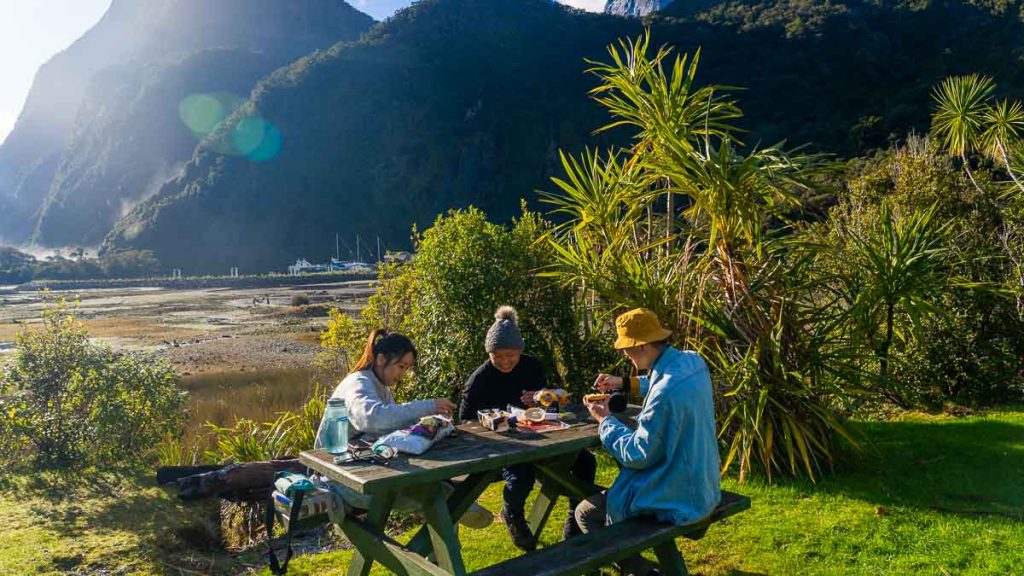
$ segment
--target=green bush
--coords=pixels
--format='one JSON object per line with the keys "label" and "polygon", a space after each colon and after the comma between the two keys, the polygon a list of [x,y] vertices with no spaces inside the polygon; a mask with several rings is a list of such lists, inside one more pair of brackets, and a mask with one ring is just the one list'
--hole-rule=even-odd
{"label": "green bush", "polygon": [[98,262],[104,276],[108,278],[129,278],[153,276],[160,272],[161,266],[152,251],[146,250],[129,250],[107,253],[100,257]]}
{"label": "green bush", "polygon": [[481,211],[471,208],[439,217],[431,228],[418,237],[416,258],[408,264],[386,266],[380,274],[381,286],[356,319],[334,312],[322,340],[324,359],[333,360],[359,358],[367,333],[381,326],[408,335],[421,353],[415,375],[394,391],[397,398],[457,397],[470,373],[485,360],[484,339],[496,308],[503,303],[517,307],[527,352],[547,363],[550,383],[562,385],[579,394],[588,388],[597,370],[608,369],[616,361],[608,343],[584,332],[581,311],[571,290],[537,274],[551,264],[549,249],[539,241],[550,228],[537,214],[526,211],[508,227],[489,222]]}
{"label": "green bush", "polygon": [[[1011,209],[986,172],[978,170],[970,178],[931,142],[921,138],[911,138],[906,145],[858,162],[849,175],[847,187],[822,227],[826,229],[824,244],[831,248],[822,255],[830,261],[834,273],[860,294],[872,298],[864,289],[869,282],[859,276],[857,263],[863,261],[856,248],[878,231],[878,222],[887,208],[897,218],[906,219],[927,206],[934,206],[933,224],[947,228],[949,239],[941,249],[948,254],[945,276],[923,288],[921,282],[925,275],[913,273],[905,281],[925,289],[914,295],[927,305],[916,313],[900,307],[896,310],[890,355],[891,369],[885,392],[889,399],[908,407],[937,408],[947,401],[977,405],[1010,402],[1020,399],[1024,384],[1021,360],[1024,356],[1024,322],[1015,309],[1016,301],[1005,292],[987,289],[1001,285],[1014,271],[1014,261],[1004,253],[1007,226],[1014,221]],[[861,344],[871,348],[882,339],[861,329]],[[877,367],[865,366],[872,373]]]}
{"label": "green bush", "polygon": [[650,35],[609,47],[610,62],[591,63],[599,84],[591,93],[611,113],[612,123],[603,129],[626,125],[636,132],[631,148],[562,158],[566,176],[552,180],[559,190],[547,198],[567,220],[549,238],[560,278],[578,287],[592,303],[605,333],[612,331],[611,318],[625,308],[643,306],[652,309],[672,330],[677,345],[697,351],[707,361],[714,381],[724,469],[737,464],[741,481],[752,469],[813,477],[832,465],[836,438],[849,437],[834,409],[846,402],[849,392],[847,345],[834,340],[835,310],[815,300],[809,278],[814,260],[812,247],[777,233],[788,214],[802,209],[801,198],[812,191],[806,183],[817,169],[817,159],[789,153],[777,147],[743,149],[734,136],[739,132],[730,124],[742,114],[726,87],[698,85],[694,80],[699,56],[674,55],[669,48],[652,49]]}
{"label": "green bush", "polygon": [[21,456],[10,465],[28,461],[40,468],[68,470],[94,466],[108,467],[133,464],[150,458],[159,442],[167,435],[178,433],[184,418],[185,393],[179,390],[175,371],[166,361],[135,353],[115,353],[108,347],[92,343],[85,328],[75,318],[73,309],[61,301],[45,309],[42,328],[18,334],[15,355],[0,377],[0,429],[4,442],[19,448],[6,457]]}

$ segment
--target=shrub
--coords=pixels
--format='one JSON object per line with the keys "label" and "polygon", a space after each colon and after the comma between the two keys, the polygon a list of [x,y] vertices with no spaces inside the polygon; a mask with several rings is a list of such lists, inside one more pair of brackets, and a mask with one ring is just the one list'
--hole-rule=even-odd
{"label": "shrub", "polygon": [[834,310],[815,301],[807,278],[814,252],[776,232],[788,213],[799,211],[817,160],[772,147],[741,150],[730,122],[741,114],[725,87],[696,85],[697,57],[673,56],[667,47],[650,54],[650,36],[609,47],[610,63],[591,63],[600,84],[592,93],[614,118],[606,129],[624,125],[636,130],[631,148],[563,158],[565,177],[552,180],[559,190],[547,197],[567,219],[549,238],[560,278],[578,287],[594,305],[605,332],[611,332],[610,319],[625,307],[646,306],[672,328],[674,342],[699,352],[709,365],[716,388],[717,414],[724,454],[723,470],[737,463],[741,482],[751,469],[812,476],[831,465],[836,437],[848,436],[834,410],[849,394],[845,345],[835,346],[829,329],[836,324]]}
{"label": "shrub", "polygon": [[419,349],[420,361],[414,376],[395,390],[396,398],[457,397],[469,375],[486,358],[484,339],[496,308],[503,303],[517,307],[527,351],[547,364],[550,381],[580,393],[589,385],[598,370],[607,369],[617,360],[608,345],[583,331],[582,313],[571,290],[537,274],[551,263],[549,250],[539,242],[550,226],[536,214],[526,211],[508,227],[490,223],[481,211],[471,208],[439,217],[432,227],[417,237],[417,255],[409,264],[384,266],[380,274],[380,287],[356,319],[334,311],[322,340],[324,359],[358,358],[370,330],[381,326],[407,334]]}
{"label": "shrub", "polygon": [[[274,421],[261,423],[246,419],[238,419],[233,426],[220,427],[210,423],[205,424],[215,436],[215,446],[205,454],[206,460],[224,464],[269,460],[297,456],[301,451],[311,449],[325,408],[328,391],[318,385],[309,400],[297,412],[281,412]],[[168,451],[172,458],[183,451],[169,442]]]}
{"label": "shrub", "polygon": [[[912,136],[906,144],[854,165],[846,187],[829,215],[822,241],[829,249],[822,254],[836,276],[849,285],[848,295],[877,300],[867,289],[874,283],[865,279],[861,246],[876,241],[880,221],[888,210],[899,220],[910,220],[922,207],[933,206],[933,226],[946,228],[948,240],[938,250],[947,254],[944,275],[925,286],[921,283],[929,274],[909,273],[901,285],[904,292],[912,286],[923,305],[918,311],[898,307],[893,318],[893,336],[890,355],[891,373],[883,385],[888,398],[904,406],[937,408],[947,401],[971,404],[989,404],[1018,400],[1024,387],[1021,359],[1024,355],[1024,325],[1011,295],[985,288],[997,286],[1014,273],[1014,261],[1003,253],[1005,227],[1014,221],[1010,206],[1001,201],[1002,192],[992,187],[989,174],[978,169],[970,178],[953,164],[932,141]],[[858,321],[861,344],[871,348],[881,340]],[[935,256],[931,253],[917,264]],[[876,366],[864,366],[871,373]],[[895,261],[899,254],[885,261]]]}
{"label": "shrub", "polygon": [[179,390],[175,371],[166,361],[135,353],[115,353],[108,347],[91,343],[86,330],[75,318],[73,309],[63,302],[56,302],[44,311],[42,328],[18,334],[15,355],[0,379],[4,423],[0,425],[5,441],[15,446],[37,466],[43,468],[76,469],[88,466],[115,466],[140,462],[152,456],[157,445],[166,435],[178,433],[184,418],[185,393]]}
{"label": "shrub", "polygon": [[153,276],[159,272],[162,266],[151,250],[129,250],[107,253],[99,258],[99,265],[105,277],[112,278],[127,278]]}
{"label": "shrub", "polygon": [[310,303],[310,299],[308,295],[304,294],[296,294],[292,296],[290,302],[292,307],[297,307],[308,306]]}

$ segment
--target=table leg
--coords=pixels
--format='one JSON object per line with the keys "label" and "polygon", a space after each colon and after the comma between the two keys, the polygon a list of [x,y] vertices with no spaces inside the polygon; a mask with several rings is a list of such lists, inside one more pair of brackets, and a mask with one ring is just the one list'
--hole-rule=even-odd
{"label": "table leg", "polygon": [[[367,524],[383,533],[387,521],[395,500],[395,492],[389,492],[374,496],[368,511],[366,522]],[[374,560],[365,556],[360,550],[369,548],[361,545],[362,533],[354,531],[346,532],[343,525],[342,530],[353,544],[356,549],[348,568],[347,576],[368,576]]]}
{"label": "table leg", "polygon": [[661,573],[672,576],[687,576],[688,572],[683,558],[673,539],[654,547],[653,548],[658,559]]}
{"label": "table leg", "polygon": [[456,576],[464,576],[466,572],[461,554],[461,548],[452,518],[449,512],[448,503],[440,483],[413,492],[412,497],[421,502],[427,529],[433,546],[433,550],[439,567]]}
{"label": "table leg", "polygon": [[541,475],[541,482],[554,482],[560,485],[563,492],[568,496],[581,501],[606,489],[589,482],[581,480],[571,473],[571,466],[565,467],[561,462],[543,462],[535,465]]}
{"label": "table leg", "polygon": [[535,538],[538,538],[556,504],[561,491],[559,484],[552,482],[542,482],[541,490],[534,502],[528,520],[528,524]]}
{"label": "table leg", "polygon": [[[448,512],[453,521],[457,521],[479,497],[482,493],[497,477],[499,472],[494,470],[470,475],[467,479],[457,485],[455,491],[448,497],[447,506]],[[409,542],[407,548],[414,552],[425,555],[429,552],[431,543],[428,529],[424,525]]]}

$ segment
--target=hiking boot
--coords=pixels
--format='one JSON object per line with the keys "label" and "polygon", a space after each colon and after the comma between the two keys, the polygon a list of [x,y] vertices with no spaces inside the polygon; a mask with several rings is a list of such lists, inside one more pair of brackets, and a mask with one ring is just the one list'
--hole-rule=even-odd
{"label": "hiking boot", "polygon": [[501,519],[505,524],[514,545],[521,550],[528,552],[536,549],[536,542],[533,535],[522,514],[517,514],[509,512],[504,506],[500,512]]}
{"label": "hiking boot", "polygon": [[471,529],[482,529],[486,528],[492,524],[494,519],[493,513],[478,504],[474,502],[460,518],[459,523]]}
{"label": "hiking boot", "polygon": [[583,533],[576,521],[574,514],[570,511],[565,520],[562,530],[562,540],[564,541]]}

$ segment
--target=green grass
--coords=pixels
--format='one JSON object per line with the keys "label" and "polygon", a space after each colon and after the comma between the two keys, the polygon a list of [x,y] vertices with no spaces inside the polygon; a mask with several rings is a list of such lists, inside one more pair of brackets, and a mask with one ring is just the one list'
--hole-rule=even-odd
{"label": "green grass", "polygon": [[[708,575],[785,574],[1011,574],[1024,565],[1024,411],[1010,411],[959,419],[910,415],[894,422],[857,423],[854,427],[867,440],[864,454],[845,456],[836,471],[815,483],[777,479],[773,485],[757,479],[740,486],[728,479],[723,487],[752,497],[752,509],[714,526],[702,541],[679,543],[691,573]],[[469,571],[517,555],[500,523],[482,531],[461,530],[464,555]],[[344,575],[351,551],[296,557],[289,571],[297,575]],[[558,542],[564,505],[560,505],[542,536],[542,545]],[[493,485],[480,500],[493,511],[500,509],[500,485]],[[599,484],[613,481],[616,470],[609,460],[602,457]],[[372,574],[388,574],[377,566]]]}
{"label": "green grass", "polygon": [[[708,575],[789,574],[1013,574],[1024,564],[1024,413],[1024,409],[956,419],[912,414],[891,422],[857,422],[853,426],[865,439],[866,451],[858,455],[845,451],[836,471],[815,483],[777,479],[773,485],[756,478],[741,486],[728,479],[724,487],[752,497],[753,509],[712,527],[703,541],[679,543],[692,573]],[[84,496],[55,498],[40,486],[9,485],[0,492],[0,513],[6,520],[0,531],[0,574],[35,574],[100,568],[119,569],[126,573],[178,574],[177,566],[200,572],[234,572],[261,562],[253,553],[238,561],[212,551],[190,551],[204,531],[190,510],[169,493],[131,477],[112,490],[96,485]],[[461,530],[466,565],[471,571],[517,554],[499,522],[484,531]],[[297,575],[344,575],[351,551],[296,556],[288,572]],[[557,543],[566,507],[561,503],[541,538],[542,546]],[[480,501],[495,512],[500,508],[500,484],[490,487]],[[600,459],[599,482],[607,484],[614,478],[615,468],[607,458]],[[377,566],[372,574],[388,573]]]}
{"label": "green grass", "polygon": [[214,501],[188,505],[181,502],[172,492],[156,487],[152,477],[109,473],[90,476],[83,482],[84,475],[2,478],[0,488],[0,574],[131,574],[238,573],[245,567],[240,560],[212,547],[219,538],[218,503]]}

